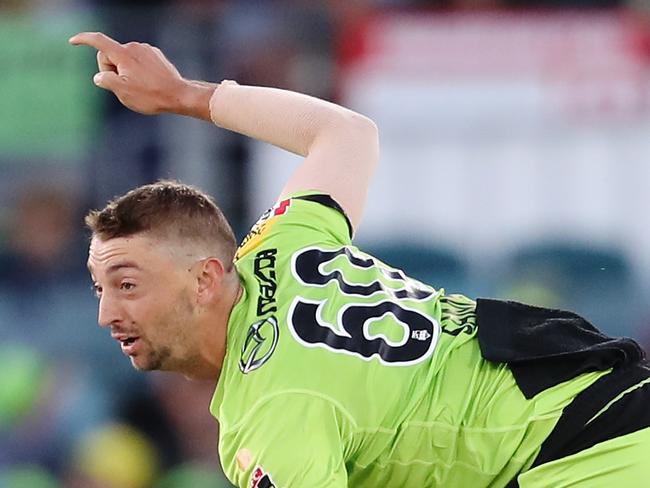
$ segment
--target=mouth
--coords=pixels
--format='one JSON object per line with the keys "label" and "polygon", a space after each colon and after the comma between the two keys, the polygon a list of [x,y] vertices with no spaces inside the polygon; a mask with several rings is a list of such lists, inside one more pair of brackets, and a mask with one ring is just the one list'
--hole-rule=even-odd
{"label": "mouth", "polygon": [[120,342],[122,352],[128,355],[134,355],[137,351],[141,339],[137,336],[115,335],[113,338]]}

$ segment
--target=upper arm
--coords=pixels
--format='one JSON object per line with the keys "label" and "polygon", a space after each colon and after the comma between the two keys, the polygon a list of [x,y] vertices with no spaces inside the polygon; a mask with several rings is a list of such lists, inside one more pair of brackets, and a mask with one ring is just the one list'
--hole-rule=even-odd
{"label": "upper arm", "polygon": [[[285,394],[263,403],[248,414],[240,427],[230,432],[222,433],[220,445],[225,473],[240,487],[263,486],[280,488],[303,487],[347,488],[347,475],[344,462],[339,415],[329,402],[301,394]],[[259,482],[266,477],[265,484]]]}
{"label": "upper arm", "polygon": [[355,227],[359,224],[365,202],[368,186],[378,160],[378,147],[377,128],[371,120],[353,111],[336,104],[295,92],[265,87],[239,86],[236,82],[221,82],[210,99],[210,112],[212,121],[217,125],[274,145],[305,157],[304,161],[289,179],[281,193],[281,197],[306,190],[314,190],[329,194],[341,205]]}
{"label": "upper arm", "polygon": [[296,170],[287,182],[281,193],[281,197],[303,190],[316,190],[331,195],[341,206],[356,230],[361,220],[366,200],[368,187],[378,161],[378,140],[377,127],[370,119],[345,109],[337,112],[327,124],[322,128],[314,139],[303,162]]}

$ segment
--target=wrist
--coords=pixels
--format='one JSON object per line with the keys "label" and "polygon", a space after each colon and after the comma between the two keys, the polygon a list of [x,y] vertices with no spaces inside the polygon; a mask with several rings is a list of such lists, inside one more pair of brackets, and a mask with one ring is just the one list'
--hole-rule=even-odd
{"label": "wrist", "polygon": [[[222,116],[224,111],[222,106],[218,107],[216,105],[222,105],[220,93],[223,92],[226,87],[231,86],[239,86],[237,82],[232,80],[224,80],[217,84],[217,88],[213,92],[213,94],[209,102],[209,113],[211,121],[216,125],[220,127],[224,127],[222,123]],[[225,113],[229,112],[226,108]]]}
{"label": "wrist", "polygon": [[176,96],[174,100],[174,106],[168,111],[174,113],[200,119],[207,121],[211,121],[210,114],[210,100],[218,84],[200,81],[190,80],[183,79]]}

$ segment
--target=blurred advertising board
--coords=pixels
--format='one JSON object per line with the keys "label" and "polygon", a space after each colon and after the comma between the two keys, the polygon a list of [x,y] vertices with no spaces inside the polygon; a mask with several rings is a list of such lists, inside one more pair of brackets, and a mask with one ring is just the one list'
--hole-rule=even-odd
{"label": "blurred advertising board", "polygon": [[[370,17],[345,33],[340,43],[339,88],[341,102],[375,119],[380,129],[381,165],[370,191],[366,216],[358,235],[364,241],[411,238],[452,247],[479,260],[501,256],[526,243],[555,239],[621,246],[650,277],[650,232],[644,222],[650,203],[650,28],[629,12],[609,10],[560,12],[394,13]],[[292,165],[281,166],[286,155],[259,145],[254,169],[257,211],[274,198]]]}
{"label": "blurred advertising board", "polygon": [[92,85],[91,78],[95,68],[94,56],[89,51],[72,48],[66,41],[71,35],[89,25],[93,26],[97,23],[83,11],[47,10],[40,12],[36,10],[2,12],[0,16],[0,121],[0,166],[15,165],[23,161],[55,162],[61,165],[76,163],[86,156],[94,136],[100,114],[98,110],[98,90]]}

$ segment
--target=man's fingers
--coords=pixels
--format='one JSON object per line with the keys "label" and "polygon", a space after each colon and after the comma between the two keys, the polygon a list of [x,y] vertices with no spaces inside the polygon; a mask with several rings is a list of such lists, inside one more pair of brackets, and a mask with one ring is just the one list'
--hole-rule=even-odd
{"label": "man's fingers", "polygon": [[99,71],[110,71],[117,72],[117,66],[110,60],[106,54],[101,51],[97,51],[97,62]]}
{"label": "man's fingers", "polygon": [[74,45],[87,45],[105,53],[109,58],[114,59],[120,56],[124,48],[120,43],[100,32],[82,32],[70,38],[69,42]]}
{"label": "man's fingers", "polygon": [[115,93],[117,91],[124,80],[116,72],[110,71],[103,71],[94,75],[93,82],[99,87],[111,91]]}

